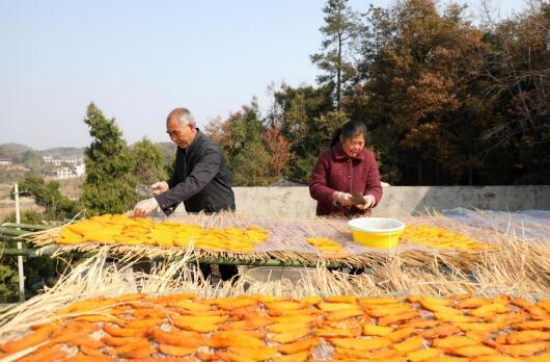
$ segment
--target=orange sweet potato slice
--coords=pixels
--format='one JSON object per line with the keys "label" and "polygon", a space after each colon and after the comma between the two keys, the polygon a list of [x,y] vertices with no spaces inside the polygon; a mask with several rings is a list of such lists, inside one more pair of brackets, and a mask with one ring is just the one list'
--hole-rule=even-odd
{"label": "orange sweet potato slice", "polygon": [[522,331],[512,332],[506,336],[506,342],[509,344],[519,344],[538,341],[546,341],[550,340],[550,332],[541,331],[537,330],[526,330]]}
{"label": "orange sweet potato slice", "polygon": [[514,305],[524,310],[529,313],[532,319],[537,320],[542,320],[549,319],[550,316],[546,310],[535,304],[524,299],[520,298],[514,298],[510,300],[510,304]]}
{"label": "orange sweet potato slice", "polygon": [[125,358],[134,359],[140,359],[148,357],[155,352],[154,348],[152,347],[147,339],[143,338],[135,342],[125,344],[118,347],[112,349],[108,351],[109,355],[118,356]]}
{"label": "orange sweet potato slice", "polygon": [[549,342],[534,342],[530,343],[519,344],[509,345],[497,345],[496,348],[499,352],[507,354],[513,357],[528,357],[533,356],[540,352],[547,350],[549,346]]}
{"label": "orange sweet potato slice", "polygon": [[481,307],[490,304],[494,301],[490,298],[484,297],[470,297],[472,298],[467,298],[460,301],[456,303],[454,307],[460,309],[473,309]]}
{"label": "orange sweet potato slice", "polygon": [[205,342],[206,345],[212,348],[220,348],[233,346],[234,347],[240,347],[257,348],[264,347],[265,343],[262,338],[250,333],[243,331],[239,333],[232,331],[223,331],[212,334]]}
{"label": "orange sweet potato slice", "polygon": [[[499,355],[483,356],[474,358],[470,358],[469,361],[474,362],[520,362],[525,360],[509,356],[505,356],[500,354]],[[530,359],[527,361],[530,361],[535,362]]]}
{"label": "orange sweet potato slice", "polygon": [[432,347],[434,347],[443,350],[450,350],[465,346],[472,345],[480,345],[482,344],[478,341],[469,337],[460,335],[455,335],[442,338],[437,338],[432,341]]}
{"label": "orange sweet potato slice", "polygon": [[70,339],[67,343],[68,346],[75,346],[79,347],[84,346],[94,349],[100,349],[104,347],[105,345],[103,342],[90,336],[86,335],[87,336],[83,336],[75,338]]}
{"label": "orange sweet potato slice", "polygon": [[335,337],[345,338],[346,337],[359,337],[361,334],[361,328],[345,329],[338,328],[320,327],[315,330],[317,336],[326,338]]}
{"label": "orange sweet potato slice", "polygon": [[310,337],[293,342],[284,344],[280,344],[277,348],[280,353],[290,355],[296,354],[300,352],[307,351],[315,347],[320,343],[320,339],[317,337]]}
{"label": "orange sweet potato slice", "polygon": [[406,312],[392,315],[388,315],[380,318],[378,320],[378,325],[381,326],[388,326],[396,324],[400,324],[405,322],[418,316],[418,312],[413,310]]}
{"label": "orange sweet potato slice", "polygon": [[550,330],[550,319],[546,320],[535,320],[537,321],[532,320],[514,324],[511,326],[513,329],[526,330]]}
{"label": "orange sweet potato slice", "polygon": [[415,329],[414,327],[405,327],[397,329],[384,337],[395,343],[401,341],[406,338],[410,336],[414,333]]}
{"label": "orange sweet potato slice", "polygon": [[268,318],[254,318],[252,319],[248,319],[240,320],[221,325],[221,329],[226,330],[245,330],[243,331],[255,330],[269,325],[273,323],[272,319]]}
{"label": "orange sweet potato slice", "polygon": [[368,315],[373,316],[371,317],[377,318],[405,313],[410,312],[415,310],[411,306],[404,304],[400,304],[393,306],[383,306],[385,305],[375,307],[370,309],[366,309]]}
{"label": "orange sweet potato slice", "polygon": [[212,310],[212,308],[210,305],[197,302],[193,300],[187,299],[179,299],[181,300],[174,301],[170,303],[169,304],[170,307],[175,307],[183,309],[190,311],[200,312],[204,312]]}
{"label": "orange sweet potato slice", "polygon": [[525,312],[521,311],[517,313],[496,314],[492,316],[486,318],[487,321],[496,323],[503,327],[507,327],[512,325],[526,321],[528,316]]}
{"label": "orange sweet potato slice", "polygon": [[431,319],[425,319],[420,318],[416,319],[413,319],[408,321],[401,326],[404,327],[412,327],[416,329],[423,329],[432,328],[442,324],[442,322],[437,320]]}
{"label": "orange sweet potato slice", "polygon": [[196,348],[190,347],[181,347],[176,345],[162,344],[162,343],[158,345],[159,351],[165,354],[170,356],[179,357],[188,356],[196,352]]}
{"label": "orange sweet potato slice", "polygon": [[347,349],[354,349],[364,351],[371,351],[377,349],[384,348],[389,346],[393,343],[390,340],[384,337],[374,337],[370,338],[332,338],[329,342],[335,346]]}
{"label": "orange sweet potato slice", "polygon": [[494,355],[498,355],[498,351],[495,349],[488,346],[480,345],[465,345],[457,348],[449,349],[447,353],[463,357],[473,358],[477,357]]}
{"label": "orange sweet potato slice", "polygon": [[273,322],[276,323],[292,323],[309,322],[311,323],[316,321],[317,320],[317,316],[313,315],[293,315],[289,316],[281,316],[273,317]]}
{"label": "orange sweet potato slice", "polygon": [[433,348],[429,348],[425,349],[422,349],[408,353],[406,356],[409,362],[418,362],[427,360],[430,358],[435,357],[441,354],[441,351],[437,349]]}
{"label": "orange sweet potato slice", "polygon": [[114,337],[144,337],[148,335],[149,333],[149,329],[135,329],[125,328],[113,327],[107,324],[103,325],[103,330],[110,335]]}
{"label": "orange sweet potato slice", "polygon": [[296,317],[309,315],[310,316],[315,316],[323,314],[323,312],[317,309],[297,309],[295,310],[290,309],[286,310],[269,310],[268,313],[271,316],[277,317],[278,316],[298,316]]}
{"label": "orange sweet potato slice", "polygon": [[134,344],[147,339],[140,337],[115,337],[108,335],[106,335],[101,338],[101,342],[108,346],[114,347],[118,347],[123,346],[129,344]]}
{"label": "orange sweet potato slice", "polygon": [[158,319],[162,319],[174,313],[169,310],[170,309],[150,308],[146,308],[144,309],[140,309],[136,310],[133,312],[134,318],[138,319],[149,318]]}
{"label": "orange sweet potato slice", "polygon": [[310,356],[310,352],[306,350],[292,354],[290,354],[279,356],[273,357],[272,360],[274,362],[304,362],[308,361]]}
{"label": "orange sweet potato slice", "polygon": [[311,327],[311,323],[307,322],[294,322],[292,323],[275,323],[268,326],[266,328],[269,332],[274,333],[282,333],[293,330],[302,329],[310,329]]}
{"label": "orange sweet potato slice", "polygon": [[363,335],[368,336],[385,336],[393,332],[394,328],[386,326],[381,326],[370,324],[363,324],[362,329],[362,331]]}
{"label": "orange sweet potato slice", "polygon": [[257,362],[258,360],[244,356],[236,354],[232,352],[226,351],[219,351],[215,353],[215,354],[217,358],[216,361],[233,362]]}
{"label": "orange sweet potato slice", "polygon": [[273,347],[258,347],[254,348],[248,347],[241,347],[229,346],[228,351],[237,355],[242,356],[253,359],[257,361],[264,361],[273,358],[277,352],[277,348]]}
{"label": "orange sweet potato slice", "polygon": [[424,339],[420,336],[416,335],[416,336],[411,337],[399,343],[395,343],[391,345],[391,349],[392,348],[398,351],[403,354],[405,354],[413,352],[418,350],[422,348],[424,344]]}
{"label": "orange sweet potato slice", "polygon": [[67,356],[66,352],[62,351],[63,344],[57,344],[52,346],[42,346],[46,348],[39,348],[33,352],[17,360],[19,362],[34,362],[49,361],[64,360]]}
{"label": "orange sweet potato slice", "polygon": [[492,301],[490,298],[482,297],[472,297],[470,298],[464,299],[455,304],[455,308],[462,309],[473,309],[481,307],[492,303]]}
{"label": "orange sweet potato slice", "polygon": [[352,304],[348,303],[339,303],[321,302],[317,304],[317,308],[325,312],[333,312],[339,310],[347,310],[354,307],[355,303]]}
{"label": "orange sweet potato slice", "polygon": [[284,344],[293,342],[310,335],[313,329],[306,327],[287,331],[282,333],[273,334],[270,338],[271,341],[277,343]]}
{"label": "orange sweet potato slice", "polygon": [[11,354],[23,350],[41,343],[49,339],[50,335],[56,326],[57,325],[52,324],[50,325],[46,325],[39,329],[35,330],[24,336],[18,339],[12,340],[4,343],[0,345],[0,350],[6,353],[10,353]]}
{"label": "orange sweet potato slice", "polygon": [[154,327],[163,323],[163,319],[151,318],[149,319],[135,319],[127,322],[124,328],[137,329],[145,329],[149,328]]}
{"label": "orange sweet potato slice", "polygon": [[475,309],[469,310],[469,314],[473,316],[486,318],[501,313],[508,313],[512,311],[509,305],[498,303],[493,303],[491,304],[485,305]]}
{"label": "orange sweet potato slice", "polygon": [[196,332],[182,331],[174,331],[167,332],[157,328],[152,331],[152,335],[159,344],[165,344],[187,348],[198,348],[201,346],[205,345],[205,337],[201,334]]}
{"label": "orange sweet potato slice", "polygon": [[374,351],[366,351],[354,349],[348,349],[340,347],[335,347],[332,357],[337,360],[350,361],[391,361],[397,358],[401,359],[406,360],[401,353],[395,350],[385,349],[381,349]]}
{"label": "orange sweet potato slice", "polygon": [[326,313],[324,317],[326,321],[337,321],[355,317],[363,316],[364,312],[360,309],[356,308],[351,308],[353,309],[345,309]]}
{"label": "orange sweet potato slice", "polygon": [[265,307],[269,310],[300,310],[305,308],[308,306],[307,304],[295,301],[274,301],[276,302],[271,302],[265,303]]}
{"label": "orange sweet potato slice", "polygon": [[437,326],[431,329],[428,329],[418,333],[426,339],[430,339],[439,338],[455,335],[461,333],[461,329],[456,326],[455,324],[446,323]]}
{"label": "orange sweet potato slice", "polygon": [[87,356],[96,357],[102,357],[104,356],[102,352],[98,349],[97,348],[93,348],[87,345],[80,345],[79,348],[82,353],[83,354]]}
{"label": "orange sweet potato slice", "polygon": [[120,326],[124,326],[126,322],[125,319],[119,317],[115,315],[105,314],[90,314],[86,315],[80,315],[73,318],[74,321],[80,321],[92,323],[97,323],[101,322],[108,323],[112,323],[116,324]]}
{"label": "orange sweet potato slice", "polygon": [[434,318],[438,320],[443,322],[460,323],[467,323],[480,321],[478,317],[463,315],[455,313],[449,313],[437,311],[435,311],[434,313],[433,311],[434,317]]}
{"label": "orange sweet potato slice", "polygon": [[172,323],[179,328],[189,331],[193,331],[197,332],[204,333],[212,332],[219,329],[220,324],[227,320],[229,317],[228,315],[214,316],[189,316],[173,315],[172,318]]}
{"label": "orange sweet potato slice", "polygon": [[485,323],[480,322],[478,323],[475,322],[471,323],[458,323],[456,324],[458,328],[462,330],[464,332],[472,331],[477,332],[494,332],[499,330],[500,328],[499,324],[491,322]]}

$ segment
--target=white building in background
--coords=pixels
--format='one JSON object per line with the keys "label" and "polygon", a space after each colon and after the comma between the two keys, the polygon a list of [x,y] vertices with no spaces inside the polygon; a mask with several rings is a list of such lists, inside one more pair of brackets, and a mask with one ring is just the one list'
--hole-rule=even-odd
{"label": "white building in background", "polygon": [[0,158],[0,166],[3,166],[8,167],[13,165],[13,162],[11,158]]}
{"label": "white building in background", "polygon": [[75,166],[75,172],[77,177],[83,176],[85,173],[85,163],[83,162]]}
{"label": "white building in background", "polygon": [[61,158],[55,158],[51,156],[43,156],[43,161],[54,166],[58,166],[53,171],[53,179],[65,179],[76,178],[81,176],[85,174],[85,165],[83,157]]}
{"label": "white building in background", "polygon": [[55,158],[51,156],[43,156],[43,160],[45,163],[52,164],[55,166],[61,166],[62,163],[76,166],[77,165],[85,163],[83,157],[79,157]]}
{"label": "white building in background", "polygon": [[54,175],[54,179],[67,179],[76,177],[74,170],[68,167],[61,167],[59,168],[58,168],[53,171]]}

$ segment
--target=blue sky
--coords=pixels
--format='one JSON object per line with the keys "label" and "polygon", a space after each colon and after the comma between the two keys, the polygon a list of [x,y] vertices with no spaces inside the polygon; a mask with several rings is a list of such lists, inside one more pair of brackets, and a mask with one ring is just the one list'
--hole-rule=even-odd
{"label": "blue sky", "polygon": [[[323,24],[323,0],[266,0],[200,1],[172,0],[156,1],[134,0],[73,0],[27,1],[0,0],[0,144],[12,142],[25,144],[39,150],[54,147],[85,147],[92,141],[83,121],[87,105],[93,100],[108,118],[114,117],[128,143],[133,143],[145,137],[153,141],[167,141],[164,125],[166,115],[173,107],[184,106],[193,111],[200,127],[218,116],[224,119],[257,96],[263,109],[268,107],[268,84],[285,82],[290,85],[313,84],[319,72],[308,57],[319,50],[322,37],[318,30]],[[521,0],[502,0],[492,7],[506,15],[525,6]],[[350,5],[356,10],[365,10],[371,2],[377,6],[388,6],[392,2],[379,0],[370,1],[350,0]],[[469,0],[471,12],[475,14],[481,12],[477,0]]]}

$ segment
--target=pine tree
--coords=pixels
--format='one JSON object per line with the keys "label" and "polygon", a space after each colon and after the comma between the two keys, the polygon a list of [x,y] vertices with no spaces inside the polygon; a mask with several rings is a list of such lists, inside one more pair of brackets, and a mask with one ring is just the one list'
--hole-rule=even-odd
{"label": "pine tree", "polygon": [[105,118],[103,114],[92,102],[87,109],[86,117],[84,121],[90,130],[90,134],[94,139],[90,146],[85,149],[86,179],[83,186],[81,201],[85,207],[87,216],[107,213],[121,213],[131,209],[137,200],[131,175],[134,168],[134,160],[120,130],[116,124],[114,118],[109,120]]}
{"label": "pine tree", "polygon": [[317,77],[319,81],[322,85],[330,84],[334,86],[336,110],[340,110],[341,106],[341,96],[343,86],[355,75],[356,71],[351,57],[358,34],[359,28],[358,14],[352,10],[347,4],[349,0],[328,0],[325,7],[323,8],[325,25],[319,29],[325,37],[322,43],[322,52],[311,56],[311,61],[328,74]]}

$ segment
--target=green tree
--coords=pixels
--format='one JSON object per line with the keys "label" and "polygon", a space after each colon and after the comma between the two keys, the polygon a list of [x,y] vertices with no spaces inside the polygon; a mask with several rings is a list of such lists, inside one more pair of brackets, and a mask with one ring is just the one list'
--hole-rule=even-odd
{"label": "green tree", "polygon": [[[30,258],[24,257],[23,261],[25,280],[25,296],[29,298],[42,292],[44,286],[52,287],[59,276],[67,266],[67,261],[59,258],[43,257],[36,257]],[[17,259],[12,257],[4,257],[0,259],[0,303],[12,303],[19,301],[19,283]],[[44,220],[44,215],[36,210],[27,210],[22,212],[20,221],[24,224],[43,224]],[[16,248],[17,246],[15,241],[4,241],[4,248]],[[15,213],[11,213],[2,222],[12,222],[16,221]]]}
{"label": "green tree", "polygon": [[81,200],[86,209],[86,214],[93,215],[111,213],[122,213],[132,208],[136,200],[134,189],[135,185],[132,181],[132,172],[135,168],[134,159],[114,119],[107,120],[93,102],[88,106],[85,121],[90,130],[90,134],[94,139],[89,147],[85,151],[86,177],[83,187]]}
{"label": "green tree", "polygon": [[231,171],[233,177],[233,181],[236,186],[246,186],[265,185],[269,180],[269,157],[262,140],[262,135],[265,130],[257,104],[254,99],[250,106],[243,106],[241,111],[230,115],[226,122],[226,126],[221,128],[226,130],[225,135],[221,140],[220,146],[224,148],[225,153],[228,157],[228,165]]}
{"label": "green tree", "polygon": [[18,281],[19,279],[16,270],[18,269],[13,265],[8,265],[4,257],[0,264],[0,303],[12,303],[18,300]]}
{"label": "green tree", "polygon": [[[44,220],[44,215],[40,212],[36,210],[23,210],[20,215],[20,219],[21,223],[26,224],[42,224]],[[16,213],[12,212],[4,218],[3,223],[16,223]]]}
{"label": "green tree", "polygon": [[322,51],[311,56],[311,61],[327,74],[318,77],[318,82],[324,85],[329,85],[334,88],[334,99],[337,111],[341,108],[342,89],[356,74],[355,66],[352,55],[353,55],[359,30],[359,16],[347,4],[349,0],[328,0],[324,8],[323,7],[325,25],[319,29],[325,38],[322,43]]}
{"label": "green tree", "polygon": [[77,202],[69,199],[66,196],[62,195],[59,189],[60,184],[56,181],[50,181],[46,182],[42,177],[32,173],[27,173],[22,181],[19,182],[19,189],[20,193],[28,193],[33,197],[37,205],[44,207],[43,219],[57,221],[61,221],[65,219],[70,219],[77,215],[79,211]]}
{"label": "green tree", "polygon": [[285,86],[274,93],[275,100],[282,111],[280,126],[281,135],[292,145],[290,151],[297,159],[288,168],[288,176],[295,179],[304,181],[309,179],[309,173],[317,156],[322,149],[328,148],[333,126],[331,120],[335,117],[326,115],[335,110],[332,104],[330,87],[326,86],[316,88],[312,86],[303,86],[296,88]]}
{"label": "green tree", "polygon": [[160,180],[165,180],[167,176],[166,161],[162,150],[146,138],[134,144],[132,148],[132,154],[135,159],[134,163],[135,167],[132,174],[137,182],[149,185]]}

